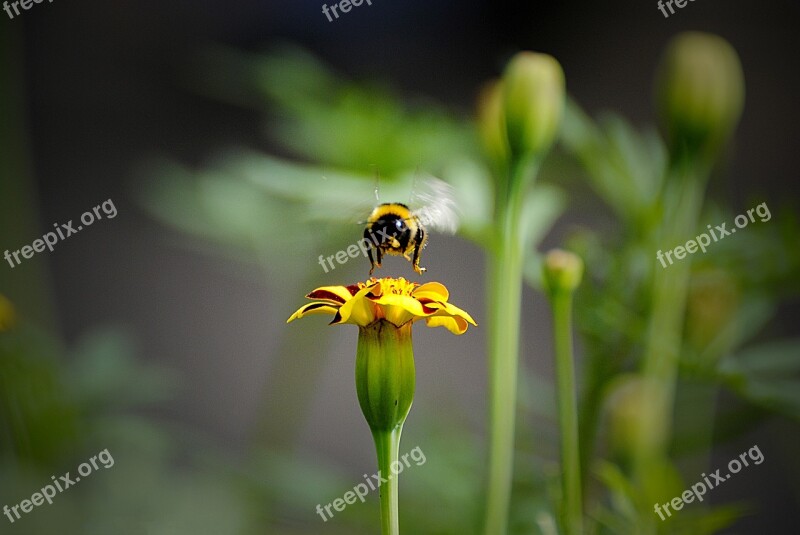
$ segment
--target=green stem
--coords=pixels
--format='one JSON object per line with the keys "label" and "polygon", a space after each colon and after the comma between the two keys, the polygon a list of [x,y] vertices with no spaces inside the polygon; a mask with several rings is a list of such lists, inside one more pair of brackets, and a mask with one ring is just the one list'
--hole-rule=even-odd
{"label": "green stem", "polygon": [[[0,210],[0,244],[13,251],[42,234],[36,200],[37,196],[36,183],[31,164],[31,152],[26,112],[28,108],[24,83],[25,75],[23,36],[19,25],[11,25],[0,32],[0,125]],[[52,276],[47,267],[48,263],[40,259],[13,268],[3,259],[3,283],[0,291],[13,303],[19,317],[48,328],[57,327],[52,288]]]}
{"label": "green stem", "polygon": [[498,226],[497,238],[499,243],[490,259],[489,271],[488,300],[490,304],[489,315],[490,445],[485,534],[490,535],[505,534],[507,529],[513,470],[513,464],[521,308],[523,257],[520,232],[520,219],[526,182],[534,178],[536,167],[529,161],[524,161],[516,165],[505,188],[500,190],[497,204]]}
{"label": "green stem", "polygon": [[555,290],[551,298],[552,303],[555,346],[558,413],[561,437],[561,448],[562,528],[567,535],[582,533],[582,500],[578,432],[578,419],[572,334],[572,292],[565,290]]}
{"label": "green stem", "polygon": [[383,535],[399,535],[398,500],[398,476],[392,473],[392,464],[397,463],[399,472],[399,445],[402,428],[413,402],[415,386],[415,369],[413,357],[412,326],[410,322],[399,328],[384,319],[365,327],[360,327],[356,361],[356,389],[360,406],[372,433],[377,453],[380,476],[388,481],[381,483],[380,491],[382,530]]}
{"label": "green stem", "polygon": [[[674,401],[683,336],[683,326],[691,272],[691,256],[663,266],[656,261],[653,284],[651,312],[642,374],[649,392],[643,402],[633,458],[634,480],[641,486],[645,486],[655,467],[666,458],[671,438]],[[696,162],[684,161],[676,164],[668,183],[673,186],[664,193],[665,214],[658,242],[666,249],[682,244],[696,235],[708,174],[708,167]],[[649,525],[643,530],[647,533],[655,532],[653,516],[649,511],[645,518]]]}
{"label": "green stem", "polygon": [[399,445],[402,426],[390,431],[373,431],[373,436],[376,448],[378,460],[379,476],[387,480],[380,485],[381,521],[383,535],[399,535],[398,476],[391,471],[392,463],[399,463]]}

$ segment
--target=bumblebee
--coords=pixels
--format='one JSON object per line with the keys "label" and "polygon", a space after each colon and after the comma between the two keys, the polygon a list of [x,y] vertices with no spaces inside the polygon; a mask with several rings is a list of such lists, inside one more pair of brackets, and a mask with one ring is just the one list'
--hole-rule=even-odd
{"label": "bumblebee", "polygon": [[[407,205],[400,203],[383,203],[374,208],[367,221],[363,236],[367,240],[371,247],[368,251],[368,256],[371,265],[370,276],[376,267],[381,267],[383,254],[401,256],[412,262],[413,268],[420,275],[427,270],[419,265],[421,252],[426,245],[427,235],[419,216],[413,214]],[[373,247],[377,258],[373,258]]]}
{"label": "bumblebee", "polygon": [[363,235],[364,240],[369,246],[367,253],[371,265],[370,274],[381,265],[383,255],[401,256],[410,261],[416,273],[423,274],[427,269],[420,266],[420,256],[428,241],[427,227],[446,233],[454,234],[458,227],[459,216],[452,186],[434,177],[429,176],[415,181],[410,205],[420,207],[414,211],[404,203],[381,203],[374,208],[367,220]]}

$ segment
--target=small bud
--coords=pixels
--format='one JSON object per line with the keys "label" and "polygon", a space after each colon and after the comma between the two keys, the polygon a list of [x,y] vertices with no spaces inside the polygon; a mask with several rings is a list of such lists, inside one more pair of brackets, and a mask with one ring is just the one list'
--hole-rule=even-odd
{"label": "small bud", "polygon": [[678,36],[668,45],[657,77],[656,94],[662,122],[673,151],[686,150],[692,153],[705,153],[712,156],[731,136],[741,115],[744,101],[744,76],[738,55],[730,44],[719,36],[697,32],[687,32]]}
{"label": "small bud", "polygon": [[0,332],[8,331],[15,326],[16,320],[16,316],[13,304],[4,296],[0,293]]}
{"label": "small bud", "polygon": [[582,279],[584,267],[583,262],[580,257],[571,252],[560,250],[552,250],[545,256],[544,263],[544,280],[548,290],[552,293],[561,291],[572,292],[578,287]]}
{"label": "small bud", "polygon": [[608,438],[612,451],[617,455],[623,458],[630,458],[635,452],[637,443],[641,437],[645,437],[646,447],[654,449],[665,432],[664,422],[646,420],[644,409],[648,402],[647,397],[657,395],[657,388],[653,385],[649,386],[639,375],[631,374],[621,374],[607,386],[605,405],[608,421]]}
{"label": "small bud", "polygon": [[[687,328],[687,337],[691,345],[701,354],[725,329],[735,317],[739,310],[741,298],[741,292],[735,278],[723,270],[709,268],[693,274],[688,297],[687,310],[688,316],[686,324]],[[718,358],[722,355],[717,353],[713,357]]]}
{"label": "small bud", "polygon": [[506,127],[503,112],[503,90],[501,81],[497,80],[485,84],[478,97],[477,105],[478,121],[478,127],[481,140],[488,155],[494,162],[501,163],[507,161],[509,154],[509,149],[506,134]]}
{"label": "small bud", "polygon": [[531,52],[521,52],[513,57],[506,68],[503,78],[503,101],[508,143],[514,156],[540,155],[547,151],[555,140],[559,130],[563,113],[565,97],[565,80],[563,71],[557,60],[550,55]]}

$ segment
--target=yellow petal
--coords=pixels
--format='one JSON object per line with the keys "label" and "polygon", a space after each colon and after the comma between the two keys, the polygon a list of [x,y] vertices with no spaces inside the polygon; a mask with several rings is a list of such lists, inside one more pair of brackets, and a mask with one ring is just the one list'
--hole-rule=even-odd
{"label": "yellow petal", "polygon": [[359,291],[343,305],[339,308],[335,318],[331,323],[336,324],[348,323],[363,326],[371,324],[377,317],[376,305],[371,300],[366,297],[378,284],[373,284],[364,288]]}
{"label": "yellow petal", "polygon": [[416,318],[428,316],[431,314],[425,311],[422,304],[412,297],[403,295],[391,294],[385,294],[376,298],[372,298],[372,301],[378,305],[384,318],[393,324],[399,327]]}
{"label": "yellow petal", "polygon": [[452,333],[456,335],[460,335],[467,331],[468,325],[466,321],[460,317],[440,316],[433,316],[426,319],[427,326],[432,328],[441,326],[447,328]]}
{"label": "yellow petal", "polygon": [[303,317],[307,315],[320,314],[336,314],[339,307],[322,302],[313,302],[305,305],[296,311],[287,321],[287,323]]}
{"label": "yellow petal", "polygon": [[433,315],[438,316],[445,314],[455,317],[459,317],[464,319],[474,326],[477,326],[477,324],[471,316],[470,314],[456,306],[449,303],[442,303],[445,307]]}
{"label": "yellow petal", "polygon": [[449,292],[445,286],[437,282],[429,282],[421,285],[414,290],[412,294],[416,299],[425,298],[430,299],[434,301],[447,302],[449,298]]}

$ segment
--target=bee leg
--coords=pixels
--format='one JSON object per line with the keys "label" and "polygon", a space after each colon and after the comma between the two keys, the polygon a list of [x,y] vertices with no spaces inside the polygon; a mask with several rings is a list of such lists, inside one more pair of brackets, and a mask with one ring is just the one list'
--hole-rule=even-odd
{"label": "bee leg", "polygon": [[368,258],[370,262],[371,267],[369,273],[370,277],[371,276],[375,268],[375,263],[373,259],[372,250],[370,247],[367,251]]}
{"label": "bee leg", "polygon": [[420,227],[417,232],[415,243],[413,258],[413,267],[415,271],[419,274],[423,274],[427,269],[419,266],[421,250],[424,246],[427,238],[424,231]]}
{"label": "bee leg", "polygon": [[382,257],[383,255],[382,250],[379,246],[377,249],[376,247],[376,255],[377,259],[376,263],[377,267],[381,267],[382,263]]}

